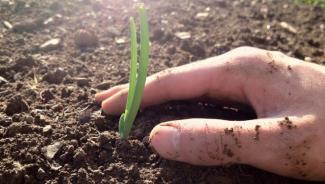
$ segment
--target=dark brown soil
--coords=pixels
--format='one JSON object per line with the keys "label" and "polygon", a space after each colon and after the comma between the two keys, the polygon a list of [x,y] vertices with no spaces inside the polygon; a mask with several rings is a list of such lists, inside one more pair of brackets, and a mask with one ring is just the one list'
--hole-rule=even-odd
{"label": "dark brown soil", "polygon": [[[144,109],[137,118],[129,140],[119,140],[117,133],[118,117],[105,116],[94,102],[93,96],[96,92],[128,81],[129,62],[128,21],[130,15],[136,15],[134,1],[116,0],[31,0],[17,1],[0,1],[0,180],[0,184],[9,183],[161,183],[220,183],[224,184],[239,183],[308,183],[279,176],[246,166],[238,165],[223,167],[199,167],[162,159],[150,150],[146,144],[147,136],[152,128],[161,121],[192,117],[207,117],[227,119],[249,119],[255,116],[252,110],[246,107],[240,107],[238,112],[219,103],[214,105],[195,102],[174,102]],[[146,5],[149,9],[152,49],[151,53],[150,74],[171,67],[181,65],[200,59],[221,54],[239,46],[248,45],[273,50],[279,50],[291,56],[325,65],[325,40],[324,31],[325,13],[324,9],[295,4],[291,1],[245,1],[199,0],[195,1],[181,0],[168,0],[166,1],[146,1]],[[175,36],[175,32],[191,32],[191,38],[182,40]],[[61,38],[61,43],[43,47],[39,46],[53,38]],[[203,12],[209,13],[207,17],[195,16]],[[291,25],[294,29],[284,26],[281,22]],[[13,25],[11,31],[8,22]]]}

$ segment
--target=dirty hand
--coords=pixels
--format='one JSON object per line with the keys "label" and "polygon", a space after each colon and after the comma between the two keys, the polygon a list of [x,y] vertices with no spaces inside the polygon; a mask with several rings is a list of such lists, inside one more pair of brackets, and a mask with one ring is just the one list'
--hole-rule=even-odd
{"label": "dirty hand", "polygon": [[[204,96],[213,98],[240,102],[250,105],[255,109],[258,119],[243,121],[229,121],[217,119],[189,119],[161,123],[154,128],[150,135],[150,145],[164,158],[190,163],[197,165],[220,165],[234,163],[251,165],[275,173],[296,178],[311,180],[325,180],[325,67],[305,62],[286,56],[282,53],[247,47],[242,47],[222,55],[182,66],[166,70],[149,77],[146,84],[141,106],[144,107],[173,100],[188,99]],[[102,109],[109,114],[119,114],[123,111],[126,102],[128,89],[128,85],[120,85],[96,95],[96,100],[102,103]]]}

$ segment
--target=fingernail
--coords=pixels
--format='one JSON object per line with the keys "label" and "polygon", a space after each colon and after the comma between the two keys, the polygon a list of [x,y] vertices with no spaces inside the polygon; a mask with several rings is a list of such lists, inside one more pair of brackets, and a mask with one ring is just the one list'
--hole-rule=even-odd
{"label": "fingernail", "polygon": [[167,124],[160,124],[155,127],[152,131],[150,135],[149,141],[150,145],[155,151],[159,153],[159,155],[165,158],[170,159],[174,159],[174,160],[178,158],[180,153],[179,152],[180,130],[173,125],[171,126]]}

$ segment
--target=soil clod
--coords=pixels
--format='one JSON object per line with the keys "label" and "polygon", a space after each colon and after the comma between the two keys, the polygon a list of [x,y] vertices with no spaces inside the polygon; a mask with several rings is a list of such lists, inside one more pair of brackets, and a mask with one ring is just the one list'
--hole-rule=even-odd
{"label": "soil clod", "polygon": [[54,99],[54,96],[51,91],[46,89],[46,90],[41,91],[40,95],[43,102],[46,103],[51,100]]}
{"label": "soil clod", "polygon": [[[118,117],[104,114],[100,109],[100,104],[94,105],[94,94],[100,90],[105,90],[116,85],[128,82],[130,61],[129,28],[128,20],[131,15],[138,18],[134,1],[114,0],[0,0],[0,146],[0,184],[37,183],[158,183],[221,183],[225,184],[236,183],[304,183],[243,165],[227,167],[200,167],[164,159],[148,146],[147,140],[151,130],[158,123],[180,119],[199,118],[238,120],[256,119],[255,111],[249,107],[229,108],[229,104],[186,101],[175,101],[142,109],[135,120],[130,136],[127,140],[119,141],[118,128]],[[173,1],[145,1],[148,12],[150,31],[150,74],[163,71],[157,79],[162,82],[161,76],[174,74],[170,68],[194,62],[207,57],[217,56],[240,46],[248,45],[269,50],[277,50],[309,62],[324,63],[324,38],[320,36],[324,29],[322,22],[324,16],[323,9],[310,7],[285,1],[267,1],[219,0],[189,1],[175,0]],[[201,149],[205,155],[222,163],[228,160],[237,160],[236,150],[242,150],[241,135],[242,130],[234,126],[209,141],[217,149]],[[286,65],[283,71],[276,61],[277,54],[270,52],[269,64],[265,65],[265,72],[275,80],[284,73],[293,74],[295,64],[291,63],[292,70]],[[285,139],[285,132],[294,131],[295,121],[291,118],[281,119],[279,125]],[[299,152],[299,167],[306,168],[310,166]],[[187,154],[196,157],[195,153],[200,150],[191,149]],[[201,141],[190,134],[189,142]],[[226,72],[232,72],[233,68],[228,61]],[[222,138],[226,138],[231,143],[224,147]],[[306,144],[303,153],[312,149]],[[288,23],[287,28],[280,25],[281,21]],[[291,94],[288,98],[293,98],[293,89],[289,89]],[[179,156],[178,152],[171,155],[175,158]],[[288,25],[296,29],[291,32]],[[252,131],[252,140],[256,132]],[[292,155],[291,162],[295,161]]]}
{"label": "soil clod", "polygon": [[64,77],[68,74],[61,68],[59,68],[54,71],[50,71],[46,74],[43,76],[43,80],[44,80],[50,83],[51,84],[59,84],[63,81]]}
{"label": "soil clod", "polygon": [[254,131],[255,129],[255,133],[254,140],[257,140],[255,141],[259,140],[260,131],[258,130],[262,127],[260,125],[256,125]]}
{"label": "soil clod", "polygon": [[278,123],[280,126],[284,126],[288,129],[292,129],[297,128],[297,125],[292,124],[294,123],[288,118],[290,117],[285,117],[284,120],[279,121]]}
{"label": "soil clod", "polygon": [[75,33],[74,38],[75,45],[80,48],[93,47],[97,46],[99,43],[97,35],[92,31],[89,31],[84,29],[80,29]]}
{"label": "soil clod", "polygon": [[23,96],[17,95],[13,97],[9,100],[9,102],[6,107],[5,110],[5,111],[7,115],[11,115],[22,112],[25,112],[29,110],[29,106],[27,102],[21,97]]}
{"label": "soil clod", "polygon": [[13,25],[12,30],[15,32],[20,32],[18,33],[25,32],[30,32],[35,30],[42,26],[43,22],[41,19],[27,19],[21,22],[18,22]]}

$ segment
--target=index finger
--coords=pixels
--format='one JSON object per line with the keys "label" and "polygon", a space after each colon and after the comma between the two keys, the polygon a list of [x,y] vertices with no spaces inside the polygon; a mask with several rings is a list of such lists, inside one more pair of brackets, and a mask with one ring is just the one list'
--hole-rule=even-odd
{"label": "index finger", "polygon": [[[183,100],[209,95],[215,96],[215,95],[232,97],[237,100],[244,99],[242,96],[241,90],[238,90],[238,83],[234,77],[230,77],[227,73],[227,62],[230,62],[230,58],[226,57],[226,54],[201,61],[165,70],[148,77],[145,87],[141,107],[144,107],[161,103],[173,100]],[[119,114],[124,110],[127,98],[128,88],[126,87],[114,93],[110,93],[102,103],[102,109],[109,114]],[[228,86],[219,89],[220,94],[215,94],[216,85],[219,86]],[[218,81],[217,83],[214,76],[218,76]],[[228,87],[230,87],[237,90],[233,90]],[[103,99],[103,95],[99,95]]]}

